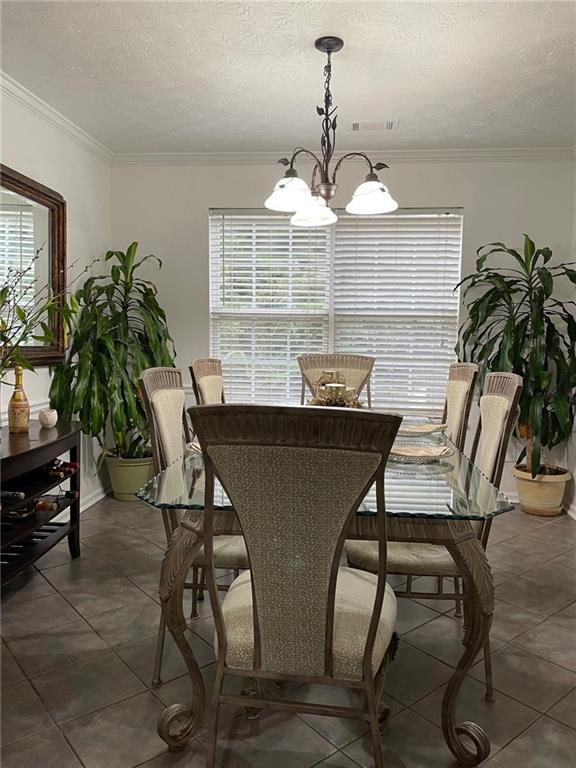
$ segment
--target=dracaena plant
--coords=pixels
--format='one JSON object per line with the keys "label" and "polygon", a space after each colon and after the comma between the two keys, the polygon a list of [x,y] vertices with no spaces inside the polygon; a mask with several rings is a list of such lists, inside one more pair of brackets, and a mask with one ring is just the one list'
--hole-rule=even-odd
{"label": "dracaena plant", "polygon": [[51,404],[66,419],[77,413],[85,433],[96,438],[105,453],[125,458],[136,458],[150,455],[148,424],[138,391],[138,379],[144,368],[174,365],[174,347],[166,323],[166,316],[157,299],[157,290],[153,283],[139,276],[142,265],[151,259],[161,268],[161,261],[152,254],[136,261],[137,243],[133,242],[126,251],[107,251],[104,262],[112,262],[109,273],[89,277],[81,288],[70,297],[69,302],[72,311],[66,319],[69,343],[65,361],[55,368],[50,391]]}
{"label": "dracaena plant", "polygon": [[[549,247],[539,248],[526,234],[522,253],[499,242],[482,246],[477,252],[476,272],[461,280],[464,301],[469,315],[460,328],[456,351],[460,360],[478,363],[480,383],[488,371],[512,371],[523,378],[517,434],[526,443],[518,461],[526,454],[526,463],[533,477],[543,470],[542,451],[566,440],[573,430],[576,400],[576,302],[570,298],[563,300],[558,296],[575,296],[576,272],[573,262],[557,265],[551,265],[552,253]],[[496,254],[499,266],[489,266],[489,259]],[[507,266],[501,266],[505,254]]]}

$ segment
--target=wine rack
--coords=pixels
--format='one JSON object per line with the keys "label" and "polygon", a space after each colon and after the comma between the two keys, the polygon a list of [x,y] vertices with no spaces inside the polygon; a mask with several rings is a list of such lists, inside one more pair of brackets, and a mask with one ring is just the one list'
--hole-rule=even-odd
{"label": "wine rack", "polygon": [[[80,494],[80,427],[78,423],[58,424],[53,428],[47,429],[41,427],[38,421],[32,420],[28,434],[9,434],[8,429],[2,429],[1,487],[3,496],[0,523],[1,538],[0,557],[1,583],[5,584],[41,557],[60,541],[67,537],[71,558],[79,557],[80,551],[79,528]],[[51,476],[49,468],[67,452],[70,458],[64,476]],[[55,508],[33,511],[39,500],[49,495],[51,503],[55,500]],[[49,494],[66,482],[70,485],[68,495],[63,492]],[[56,520],[65,510],[69,510],[68,520]],[[9,498],[8,494],[18,493],[22,498]]]}

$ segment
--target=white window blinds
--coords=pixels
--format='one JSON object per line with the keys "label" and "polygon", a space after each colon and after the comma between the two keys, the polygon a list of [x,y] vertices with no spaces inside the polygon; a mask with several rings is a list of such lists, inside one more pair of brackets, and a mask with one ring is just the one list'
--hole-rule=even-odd
{"label": "white window blinds", "polygon": [[458,211],[411,211],[376,217],[349,217],[342,213],[334,228],[310,230],[291,227],[288,217],[260,211],[213,211],[210,217],[210,280],[211,354],[222,358],[229,401],[299,402],[300,378],[295,357],[304,352],[328,351],[373,354],[377,360],[373,376],[373,402],[376,406],[403,412],[440,413],[443,407],[448,366],[453,359],[457,333],[458,295],[452,291],[460,276],[462,217]]}
{"label": "white window blinds", "polygon": [[448,366],[454,359],[454,347],[457,339],[458,295],[453,290],[460,277],[462,217],[458,214],[422,211],[364,218],[343,216],[336,225],[334,264],[334,350],[339,351],[360,351],[376,358],[372,381],[372,401],[391,410],[407,412],[437,412],[443,409]]}
{"label": "white window blinds", "polygon": [[295,357],[307,351],[322,351],[328,348],[329,275],[331,230],[307,230],[291,227],[286,216],[255,212],[223,212],[210,215],[210,279],[211,355],[222,358],[227,400],[244,402],[282,403],[299,401],[300,377]]}
{"label": "white window blinds", "polygon": [[21,297],[20,301],[23,305],[34,297],[34,282],[35,278],[33,264],[35,254],[34,233],[34,218],[32,208],[24,206],[1,204],[0,211],[0,285],[5,285],[10,277],[16,271],[28,269],[21,282]]}

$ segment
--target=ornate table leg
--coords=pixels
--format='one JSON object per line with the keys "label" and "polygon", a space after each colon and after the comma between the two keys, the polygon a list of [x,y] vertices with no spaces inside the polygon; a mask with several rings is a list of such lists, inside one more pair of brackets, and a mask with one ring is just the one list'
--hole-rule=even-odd
{"label": "ornate table leg", "polygon": [[[396,517],[389,516],[388,521],[388,540],[444,545],[448,548],[458,566],[465,585],[466,625],[463,642],[465,650],[447,685],[443,698],[441,716],[443,733],[448,746],[461,766],[475,766],[484,761],[490,754],[490,743],[483,727],[469,721],[457,724],[455,711],[457,696],[466,675],[489,636],[494,606],[494,590],[491,570],[485,553],[469,521],[456,519]],[[357,516],[353,532],[356,538],[374,538],[374,518]],[[473,750],[469,746],[468,739],[472,742]]]}
{"label": "ornate table leg", "polygon": [[[494,607],[494,591],[492,575],[486,555],[477,537],[470,529],[469,523],[453,522],[447,523],[453,534],[453,541],[448,547],[461,572],[465,584],[466,616],[466,625],[464,639],[465,650],[446,688],[442,703],[442,728],[447,744],[459,763],[464,766],[476,766],[485,760],[490,754],[490,742],[482,727],[469,721],[457,725],[455,712],[456,698],[466,675],[479,653],[484,647],[490,631]],[[463,737],[467,737],[472,743],[474,749],[470,749]]]}
{"label": "ornate table leg", "polygon": [[187,516],[173,534],[162,564],[160,580],[160,596],[163,614],[168,628],[178,646],[186,664],[192,685],[190,704],[172,704],[165,709],[159,720],[157,728],[159,736],[168,744],[170,751],[180,751],[190,738],[198,731],[204,720],[205,712],[205,689],[204,682],[193,652],[185,636],[187,625],[183,608],[183,594],[184,586],[191,564],[202,544],[202,538],[192,519]]}

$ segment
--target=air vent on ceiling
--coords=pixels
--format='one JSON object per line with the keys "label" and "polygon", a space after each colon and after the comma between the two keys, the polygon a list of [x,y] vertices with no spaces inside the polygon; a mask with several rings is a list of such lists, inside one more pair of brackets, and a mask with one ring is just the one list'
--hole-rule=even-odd
{"label": "air vent on ceiling", "polygon": [[379,131],[390,131],[397,130],[399,126],[399,120],[384,120],[382,121],[365,121],[353,122],[348,124],[348,130],[352,132]]}

